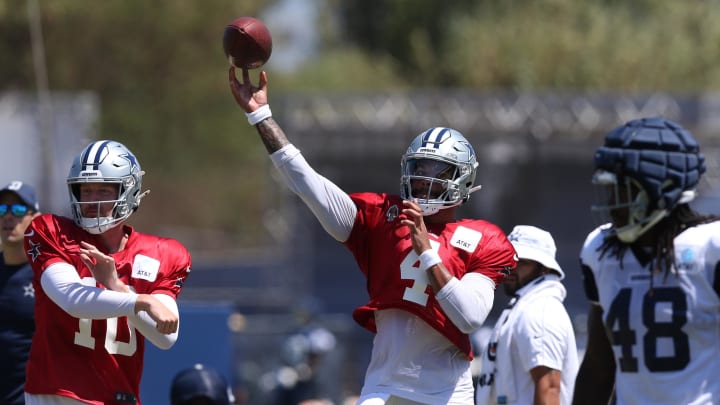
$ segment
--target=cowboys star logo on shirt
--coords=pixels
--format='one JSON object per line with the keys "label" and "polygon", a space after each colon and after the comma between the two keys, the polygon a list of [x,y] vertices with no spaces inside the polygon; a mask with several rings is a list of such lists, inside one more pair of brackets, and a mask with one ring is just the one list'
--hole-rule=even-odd
{"label": "cowboys star logo on shirt", "polygon": [[32,286],[32,282],[31,282],[24,286],[23,285],[24,292],[23,296],[28,296],[32,298],[34,298],[35,294],[33,284]]}
{"label": "cowboys star logo on shirt", "polygon": [[174,288],[175,287],[181,288],[183,286],[184,282],[183,278],[182,277],[178,277],[175,282],[174,284]]}
{"label": "cowboys star logo on shirt", "polygon": [[40,243],[36,243],[31,240],[30,239],[29,243],[31,247],[27,252],[27,254],[31,256],[32,261],[34,262],[37,258],[41,254],[39,249]]}

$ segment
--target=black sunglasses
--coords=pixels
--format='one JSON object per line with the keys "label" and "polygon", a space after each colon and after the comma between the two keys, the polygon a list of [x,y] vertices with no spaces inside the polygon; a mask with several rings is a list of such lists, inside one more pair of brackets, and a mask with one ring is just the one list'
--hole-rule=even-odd
{"label": "black sunglasses", "polygon": [[9,212],[16,217],[22,217],[26,215],[30,212],[30,208],[26,205],[22,204],[0,204],[0,217],[5,216]]}

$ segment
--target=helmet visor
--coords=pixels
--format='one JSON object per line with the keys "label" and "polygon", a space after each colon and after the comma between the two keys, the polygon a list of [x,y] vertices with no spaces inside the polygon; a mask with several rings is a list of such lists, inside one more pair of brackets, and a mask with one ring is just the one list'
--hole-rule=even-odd
{"label": "helmet visor", "polygon": [[597,170],[593,176],[592,182],[594,190],[594,196],[595,202],[592,206],[593,217],[598,224],[602,224],[610,222],[617,228],[628,225],[637,214],[644,211],[646,207],[645,200],[638,197],[642,189],[638,186],[630,179],[619,179],[616,174],[603,170]]}

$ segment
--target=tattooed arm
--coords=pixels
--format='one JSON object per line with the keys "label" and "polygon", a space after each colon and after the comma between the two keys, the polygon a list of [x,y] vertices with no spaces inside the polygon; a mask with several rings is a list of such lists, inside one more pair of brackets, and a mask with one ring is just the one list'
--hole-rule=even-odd
{"label": "tattooed arm", "polygon": [[250,80],[248,71],[243,68],[243,83],[238,82],[235,72],[235,68],[231,66],[229,79],[231,91],[237,103],[247,113],[249,122],[256,127],[259,135],[275,166],[279,170],[286,185],[303,200],[318,219],[325,230],[338,241],[343,242],[349,238],[357,212],[357,208],[349,195],[327,179],[319,174],[309,165],[296,147],[289,142],[283,130],[272,117],[268,104],[267,77],[265,71],[261,72],[258,86],[253,86]]}

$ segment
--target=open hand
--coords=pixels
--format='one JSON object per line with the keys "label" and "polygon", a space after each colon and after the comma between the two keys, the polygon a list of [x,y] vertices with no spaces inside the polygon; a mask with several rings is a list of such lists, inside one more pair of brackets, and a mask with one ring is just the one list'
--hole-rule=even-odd
{"label": "open hand", "polygon": [[88,268],[97,282],[103,285],[107,288],[114,291],[128,291],[127,287],[118,277],[114,258],[101,252],[97,247],[81,240],[80,257],[83,262]]}
{"label": "open hand", "polygon": [[253,86],[250,79],[249,71],[246,69],[242,69],[242,83],[237,79],[235,66],[229,67],[229,83],[231,92],[233,95],[237,104],[247,113],[253,112],[264,105],[268,104],[267,89],[267,75],[265,71],[260,72],[259,82],[258,86]]}

